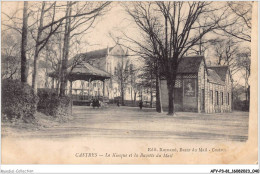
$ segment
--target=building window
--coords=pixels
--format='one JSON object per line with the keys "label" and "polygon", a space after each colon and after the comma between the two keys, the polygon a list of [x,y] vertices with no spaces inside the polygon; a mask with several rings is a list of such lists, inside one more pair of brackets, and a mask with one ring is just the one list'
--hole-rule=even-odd
{"label": "building window", "polygon": [[219,105],[219,100],[218,91],[215,92],[215,97],[216,101],[215,104],[218,105]]}
{"label": "building window", "polygon": [[227,93],[227,105],[229,105],[229,93]]}
{"label": "building window", "polygon": [[214,100],[213,95],[213,90],[210,91],[211,95],[211,99],[212,105]]}
{"label": "building window", "polygon": [[183,82],[179,79],[177,79],[175,80],[175,84],[174,88],[181,88],[182,87],[182,83],[180,82]]}
{"label": "building window", "polygon": [[223,92],[221,92],[221,102],[222,106],[224,103],[223,99],[224,95],[223,97]]}

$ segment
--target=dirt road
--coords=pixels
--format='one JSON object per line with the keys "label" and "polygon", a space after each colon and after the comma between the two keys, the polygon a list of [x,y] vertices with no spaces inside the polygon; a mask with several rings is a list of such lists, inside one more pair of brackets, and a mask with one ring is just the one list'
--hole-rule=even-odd
{"label": "dirt road", "polygon": [[56,138],[54,139],[62,138],[79,137],[122,138],[133,139],[172,139],[199,140],[212,141],[216,140],[239,141],[246,141],[248,136],[248,112],[237,112],[221,114],[202,114],[187,112],[179,112],[174,116],[169,116],[165,113],[161,114],[155,112],[154,109],[146,108],[142,110],[138,108],[109,106],[109,108],[95,109],[84,106],[74,106],[73,111],[73,119],[65,123],[57,124],[53,126],[38,130],[22,130],[12,135],[13,136],[17,136],[23,138]]}

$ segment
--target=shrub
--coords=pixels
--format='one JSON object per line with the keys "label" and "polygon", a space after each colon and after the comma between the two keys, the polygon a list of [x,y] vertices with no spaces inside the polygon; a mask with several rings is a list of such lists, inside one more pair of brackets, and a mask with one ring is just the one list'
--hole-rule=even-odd
{"label": "shrub", "polygon": [[235,100],[233,103],[234,107],[235,110],[244,111],[249,111],[249,102],[244,100],[244,101],[239,100]]}
{"label": "shrub", "polygon": [[2,115],[6,116],[9,120],[14,119],[22,119],[25,121],[29,119],[34,119],[34,115],[36,111],[36,105],[37,107],[38,98],[36,94],[35,96],[32,87],[25,83],[23,83],[18,80],[5,79],[3,80],[2,81]]}
{"label": "shrub", "polygon": [[56,117],[61,116],[65,116],[69,115],[70,111],[70,98],[66,96],[62,97],[59,97],[57,93],[54,90],[46,88],[41,88],[43,89],[38,89],[38,94],[39,100],[37,108],[38,111],[44,113],[44,114]]}
{"label": "shrub", "polygon": [[53,101],[51,101],[55,98],[58,98],[58,96],[54,90],[46,88],[41,88],[43,89],[38,89],[37,94],[39,98],[39,101],[37,106],[37,110],[47,115],[51,115],[51,109]]}
{"label": "shrub", "polygon": [[70,98],[66,96],[62,96],[64,97],[60,97],[53,99],[53,104],[51,108],[52,112],[51,113],[52,116],[68,116],[70,113]]}

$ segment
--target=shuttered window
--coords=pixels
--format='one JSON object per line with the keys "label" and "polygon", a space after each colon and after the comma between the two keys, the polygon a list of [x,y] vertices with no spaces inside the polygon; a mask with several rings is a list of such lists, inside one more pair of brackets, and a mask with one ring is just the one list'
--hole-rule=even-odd
{"label": "shuttered window", "polygon": [[229,93],[227,93],[227,105],[229,105]]}
{"label": "shuttered window", "polygon": [[223,92],[221,92],[221,103],[223,106],[224,102],[224,98],[223,100],[224,95],[223,97]]}
{"label": "shuttered window", "polygon": [[216,91],[215,94],[215,100],[216,98],[215,104],[218,105],[219,105],[219,100],[218,91]]}
{"label": "shuttered window", "polygon": [[214,101],[213,94],[213,90],[210,91],[211,95],[211,102],[213,105]]}

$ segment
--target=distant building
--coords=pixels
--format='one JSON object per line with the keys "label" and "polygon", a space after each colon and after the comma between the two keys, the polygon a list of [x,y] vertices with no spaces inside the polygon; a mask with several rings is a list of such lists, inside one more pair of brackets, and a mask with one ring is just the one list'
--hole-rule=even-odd
{"label": "distant building", "polygon": [[[111,99],[117,98],[121,96],[121,92],[120,83],[117,78],[116,75],[119,70],[117,65],[123,65],[125,70],[125,65],[128,60],[129,62],[127,67],[129,72],[129,70],[134,67],[132,63],[128,57],[128,51],[124,49],[118,44],[113,47],[109,47],[104,49],[97,50],[79,54],[74,57],[69,63],[70,65],[73,64],[73,61],[83,62],[87,63],[93,66],[110,74],[111,78],[105,81],[105,85],[102,84],[103,82],[96,80],[97,81],[92,81],[90,86],[87,81],[75,81],[73,84],[73,89],[79,89],[84,88],[84,95],[95,96],[93,97],[100,96],[105,96]],[[125,100],[131,100],[134,98],[134,94],[132,91],[131,93],[132,87],[128,84],[125,86],[124,97]],[[103,90],[104,85],[106,90]],[[87,93],[90,92],[90,94]],[[105,94],[102,93],[105,92]]]}
{"label": "distant building", "polygon": [[[232,85],[230,73],[228,66],[206,66],[205,60],[203,56],[194,56],[192,57],[183,57],[178,66],[176,83],[174,89],[174,97],[175,109],[178,111],[189,111],[210,113],[227,112],[232,112],[232,101],[231,97],[232,91]],[[161,78],[161,84],[162,104],[166,109],[168,106],[168,95],[167,84],[165,78]]]}

